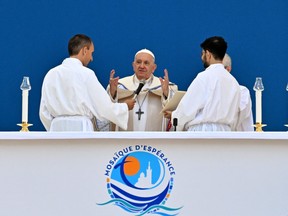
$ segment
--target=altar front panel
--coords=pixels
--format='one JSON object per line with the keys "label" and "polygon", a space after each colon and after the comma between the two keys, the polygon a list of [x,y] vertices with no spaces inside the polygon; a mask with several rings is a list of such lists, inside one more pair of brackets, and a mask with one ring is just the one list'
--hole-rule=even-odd
{"label": "altar front panel", "polygon": [[[218,136],[206,138],[203,134],[188,137],[182,133],[168,134],[165,138],[165,133],[136,134],[126,133],[109,133],[98,135],[73,135],[53,134],[40,133],[26,136],[16,134],[14,138],[0,138],[0,215],[15,216],[25,215],[34,216],[61,216],[65,215],[74,216],[92,216],[99,215],[108,216],[141,215],[138,211],[133,213],[113,202],[109,180],[117,179],[116,167],[126,157],[125,164],[132,164],[132,170],[123,172],[130,177],[116,185],[127,192],[134,174],[140,180],[150,176],[159,176],[171,186],[159,208],[146,212],[142,215],[156,215],[160,212],[165,212],[167,216],[177,214],[187,216],[248,216],[252,215],[271,216],[288,216],[288,143],[286,133],[281,133],[279,138],[275,135],[269,138],[252,136],[248,133],[243,135],[239,139],[239,134],[229,135],[222,134]],[[133,193],[138,190],[137,196],[147,197],[145,191],[133,186]],[[162,167],[158,170],[154,169],[154,160],[158,160]],[[162,187],[156,177],[154,192]],[[133,173],[133,169],[140,162],[141,172]],[[127,199],[132,202],[133,197]]]}

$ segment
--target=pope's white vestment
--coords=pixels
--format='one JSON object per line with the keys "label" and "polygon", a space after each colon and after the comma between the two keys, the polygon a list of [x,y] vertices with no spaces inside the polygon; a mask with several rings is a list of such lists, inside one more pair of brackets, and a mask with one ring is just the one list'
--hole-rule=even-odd
{"label": "pope's white vestment", "polygon": [[235,131],[238,120],[240,97],[240,86],[234,77],[226,71],[223,64],[213,64],[206,68],[206,70],[198,74],[197,76],[190,85],[186,93],[180,102],[176,110],[172,112],[171,119],[177,118],[178,122],[177,131],[189,130],[190,131]]}
{"label": "pope's white vestment", "polygon": [[[173,96],[178,88],[176,84],[170,83],[169,88],[169,93],[167,98],[164,98],[159,78],[152,75],[146,82],[138,96],[136,98],[136,102],[133,110],[129,111],[128,131],[165,131],[168,123],[168,119],[165,119],[161,111],[163,108]],[[118,83],[117,96],[115,101],[124,101],[125,99],[133,97],[134,92],[138,87],[140,82],[135,75],[125,77],[119,80]],[[121,130],[121,128],[116,128],[116,130]],[[110,92],[109,87],[108,88],[108,92]]]}
{"label": "pope's white vestment", "polygon": [[111,102],[110,98],[106,91],[100,83],[92,70],[82,65],[81,61],[76,58],[66,58],[62,63],[62,64],[50,70],[45,76],[42,87],[42,93],[39,112],[40,118],[44,126],[47,131],[93,131],[93,125],[91,120],[95,117],[100,120],[109,120],[125,130],[127,129],[128,115],[128,106],[124,103],[120,104]]}

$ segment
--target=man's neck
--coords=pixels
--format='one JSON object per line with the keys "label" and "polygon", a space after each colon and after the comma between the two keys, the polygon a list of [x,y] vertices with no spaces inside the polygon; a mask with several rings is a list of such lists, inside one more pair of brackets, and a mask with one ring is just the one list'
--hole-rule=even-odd
{"label": "man's neck", "polygon": [[83,64],[84,66],[83,61],[78,55],[72,55],[74,56],[70,56],[70,58],[74,58],[79,60],[82,64],[82,66]]}
{"label": "man's neck", "polygon": [[210,60],[210,65],[214,64],[218,64],[221,63],[222,65],[222,61],[221,60],[217,60],[213,58]]}

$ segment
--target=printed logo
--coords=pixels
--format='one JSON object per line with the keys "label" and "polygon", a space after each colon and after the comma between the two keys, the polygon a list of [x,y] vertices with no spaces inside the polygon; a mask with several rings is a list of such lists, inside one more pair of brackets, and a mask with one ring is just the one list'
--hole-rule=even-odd
{"label": "printed logo", "polygon": [[105,174],[107,183],[107,190],[111,200],[97,205],[106,205],[113,204],[119,207],[125,211],[137,216],[148,215],[155,215],[168,216],[177,215],[177,212],[183,207],[177,208],[166,207],[166,203],[170,196],[174,183],[175,170],[172,163],[161,150],[159,150],[151,146],[141,145],[137,145],[133,146],[130,146],[115,153],[106,166]]}

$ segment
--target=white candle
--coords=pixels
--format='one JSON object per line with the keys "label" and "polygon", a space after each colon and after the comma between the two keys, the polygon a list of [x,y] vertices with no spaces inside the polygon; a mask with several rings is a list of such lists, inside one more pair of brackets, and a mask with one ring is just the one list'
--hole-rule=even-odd
{"label": "white candle", "polygon": [[27,124],[28,120],[28,90],[22,90],[22,122],[26,122]]}
{"label": "white candle", "polygon": [[262,123],[262,91],[256,90],[256,123]]}

